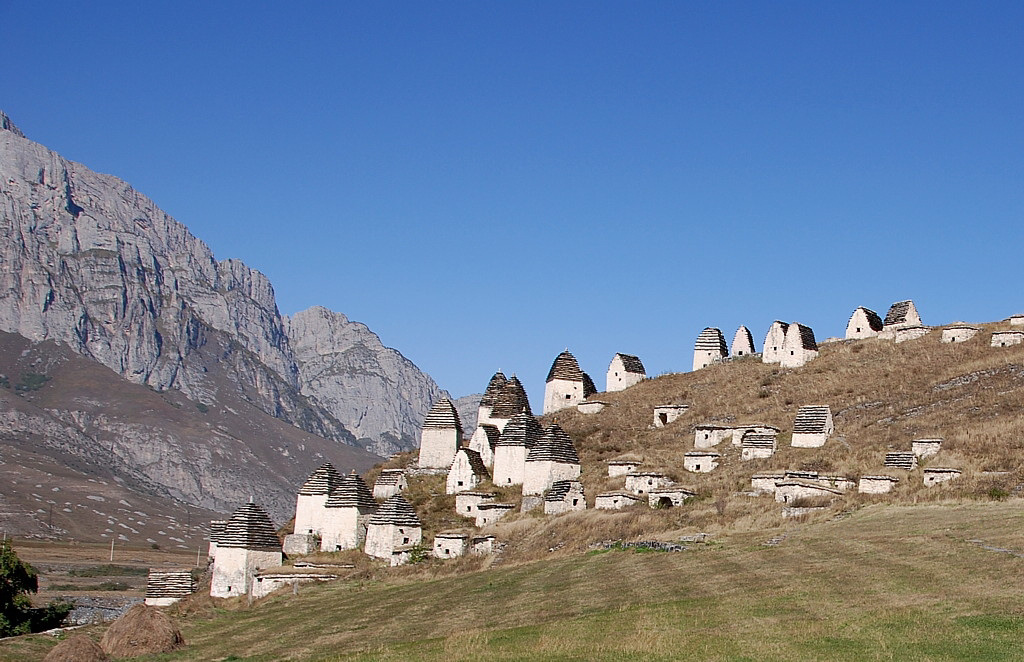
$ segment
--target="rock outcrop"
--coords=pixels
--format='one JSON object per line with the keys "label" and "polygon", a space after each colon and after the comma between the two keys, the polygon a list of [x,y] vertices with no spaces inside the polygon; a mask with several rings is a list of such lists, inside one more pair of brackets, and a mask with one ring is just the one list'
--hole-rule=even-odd
{"label": "rock outcrop", "polygon": [[422,418],[434,400],[447,395],[400,353],[385,347],[367,327],[318,307],[286,319],[280,315],[268,278],[237,260],[216,260],[208,247],[148,199],[117,178],[93,172],[24,137],[5,115],[0,116],[0,329],[36,341],[53,340],[103,364],[130,381],[159,391],[174,390],[206,406],[218,401],[226,389],[239,394],[265,412],[310,433],[341,443],[361,445],[381,454],[412,448]]}

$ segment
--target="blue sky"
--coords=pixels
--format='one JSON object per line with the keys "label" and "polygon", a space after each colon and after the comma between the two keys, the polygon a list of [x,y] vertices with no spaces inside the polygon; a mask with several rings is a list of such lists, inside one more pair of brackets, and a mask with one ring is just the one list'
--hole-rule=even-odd
{"label": "blue sky", "polygon": [[927,324],[994,320],[1022,310],[1020,254],[1024,233],[1024,4],[1017,2],[468,2],[304,3],[299,7],[258,3],[36,3],[2,0],[0,107],[32,138],[96,170],[119,175],[210,244],[218,258],[237,257],[272,278],[283,314],[320,304],[365,323],[457,396],[482,389],[495,369],[519,374],[537,405],[550,361],[567,346],[600,386],[614,352],[637,353],[651,374],[690,369],[693,341],[704,326],[751,327],[758,346],[773,319],[809,323],[820,339],[842,333],[852,309],[862,304],[883,313],[892,301],[914,298]]}

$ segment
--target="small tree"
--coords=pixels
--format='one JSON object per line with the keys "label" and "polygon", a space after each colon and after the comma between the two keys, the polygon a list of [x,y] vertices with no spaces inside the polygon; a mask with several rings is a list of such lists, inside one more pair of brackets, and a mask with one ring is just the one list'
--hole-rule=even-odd
{"label": "small tree", "polygon": [[54,627],[60,624],[71,610],[72,605],[55,601],[45,608],[37,609],[32,608],[29,594],[38,592],[38,577],[36,571],[31,565],[20,560],[12,548],[10,541],[4,540],[0,545],[0,636],[11,636]]}
{"label": "small tree", "polygon": [[30,632],[31,601],[28,594],[38,592],[38,580],[36,571],[30,564],[22,562],[12,548],[9,540],[4,540],[0,545],[0,636],[9,636]]}

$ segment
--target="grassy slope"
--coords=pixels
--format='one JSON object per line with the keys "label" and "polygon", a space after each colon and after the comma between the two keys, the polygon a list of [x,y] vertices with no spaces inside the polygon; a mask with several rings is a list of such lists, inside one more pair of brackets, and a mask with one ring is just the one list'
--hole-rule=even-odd
{"label": "grassy slope", "polygon": [[[385,571],[361,568],[350,580],[268,600],[247,611],[233,605],[198,610],[184,620],[190,650],[167,659],[345,659],[341,654],[362,651],[365,659],[620,659],[635,650],[648,650],[654,659],[675,659],[685,652],[709,659],[974,659],[1024,659],[1017,642],[1024,625],[1017,578],[1024,560],[965,542],[973,537],[1023,552],[1021,500],[990,501],[992,487],[1011,492],[1022,480],[1024,347],[989,348],[987,332],[962,345],[942,345],[937,333],[900,345],[879,340],[824,345],[819,359],[798,370],[782,370],[749,359],[690,373],[665,375],[616,394],[601,394],[612,406],[592,417],[567,410],[546,418],[567,428],[579,448],[590,503],[599,491],[621,488],[621,479],[606,478],[604,461],[625,453],[636,454],[701,493],[702,498],[673,510],[590,511],[553,518],[517,513],[491,528],[507,546],[497,565],[480,573],[490,562],[472,559]],[[886,496],[844,495],[830,512],[802,523],[784,522],[772,498],[742,496],[753,472],[807,467],[843,474],[892,473],[903,478],[895,493]],[[709,421],[763,421],[784,429],[778,454],[768,461],[740,462],[737,449],[722,445],[723,465],[711,474],[692,475],[682,470],[682,454],[692,448],[692,424]],[[923,488],[920,473],[883,469],[885,450],[909,450],[912,438],[944,436],[945,450],[929,464],[965,468],[965,478],[938,488]],[[584,553],[595,540],[672,538],[698,530],[714,532],[718,543],[682,554]],[[790,449],[787,431],[800,404],[831,404],[838,432],[822,449]],[[460,525],[438,478],[414,479],[409,494],[425,522],[425,542],[435,531]],[[649,429],[654,404],[689,402],[691,412],[666,429]],[[795,533],[776,549],[759,543],[786,530]],[[43,650],[45,642],[19,642]],[[854,515],[830,521],[844,510]]]}
{"label": "grassy slope", "polygon": [[[439,562],[379,581],[346,581],[273,597],[248,610],[206,608],[182,619],[189,650],[158,659],[175,660],[251,659],[256,660],[381,660],[626,659],[637,651],[645,651],[645,659],[700,659],[847,660],[1024,659],[1021,573],[1024,558],[986,550],[969,540],[980,539],[993,546],[1024,551],[1024,502],[1012,500],[1005,502],[903,506],[875,505],[834,521],[792,525],[784,542],[773,548],[761,544],[772,531],[740,532],[683,553],[600,552],[432,579],[430,572],[444,567]],[[31,659],[53,644],[38,635],[0,647],[0,660]]]}

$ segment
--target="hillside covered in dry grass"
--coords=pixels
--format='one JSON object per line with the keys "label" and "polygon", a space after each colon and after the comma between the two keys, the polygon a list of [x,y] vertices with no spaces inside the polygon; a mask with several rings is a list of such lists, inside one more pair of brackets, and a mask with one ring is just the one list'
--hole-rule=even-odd
{"label": "hillside covered in dry grass", "polygon": [[[864,495],[850,490],[818,517],[827,517],[871,503],[911,504],[921,502],[967,499],[993,500],[1015,495],[1024,479],[1024,414],[1024,346],[990,347],[991,331],[1011,328],[1006,323],[992,323],[966,343],[941,344],[939,328],[919,339],[898,344],[880,339],[823,343],[819,357],[801,368],[783,369],[752,357],[729,361],[694,372],[662,375],[616,393],[600,393],[591,397],[609,404],[601,413],[584,415],[572,408],[544,417],[543,424],[558,423],[571,435],[579,452],[589,507],[598,493],[623,489],[623,478],[607,478],[607,461],[625,456],[642,458],[644,470],[659,470],[700,495],[680,508],[653,511],[642,504],[623,511],[589,511],[550,518],[534,512],[511,515],[485,531],[505,541],[507,559],[530,559],[561,551],[583,551],[599,540],[674,539],[688,533],[738,531],[784,526],[780,508],[769,495],[750,496],[751,474],[790,470],[815,471],[857,479],[860,475],[887,474],[900,478],[894,491],[885,495]],[[695,474],[683,469],[684,453],[694,450],[694,425],[706,423],[734,424],[759,422],[779,427],[778,450],[770,459],[741,461],[739,448],[726,441],[714,449],[722,455],[720,466],[711,473]],[[414,477],[408,495],[425,521],[425,540],[440,530],[470,526],[471,522],[453,514],[454,497],[444,495],[443,479],[436,477]],[[789,445],[793,422],[800,405],[823,404],[831,406],[837,430],[822,448],[794,448]],[[925,459],[914,472],[884,467],[885,452],[909,449],[914,438],[944,438],[941,453]],[[962,478],[939,486],[924,487],[921,469],[928,466],[961,468]],[[665,428],[652,427],[655,405],[688,403],[689,411]],[[498,489],[502,501],[518,501],[515,489]],[[412,453],[389,461],[391,467],[416,461]]]}

